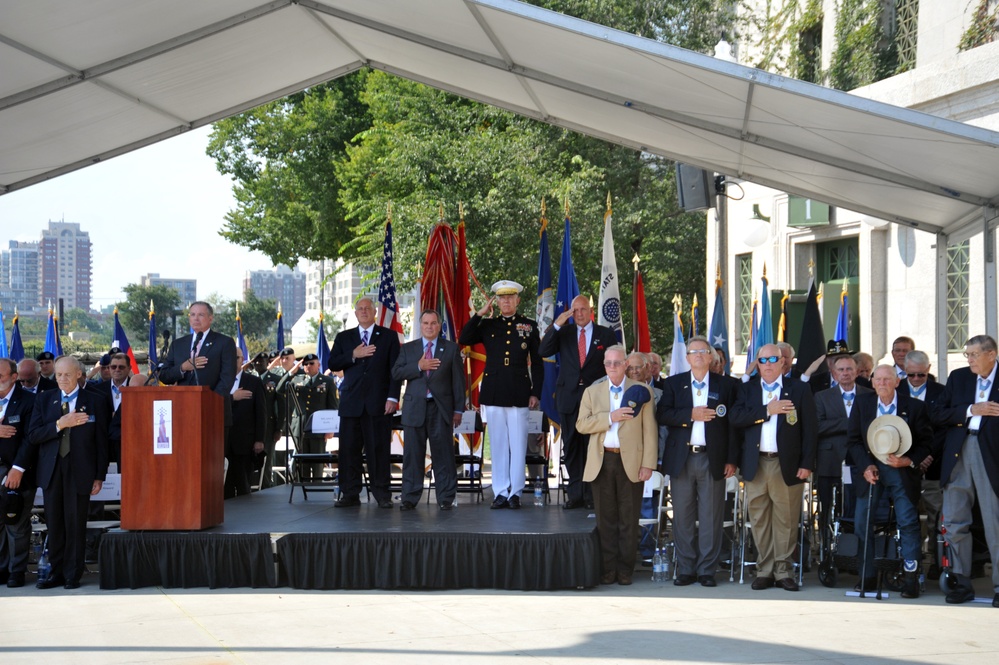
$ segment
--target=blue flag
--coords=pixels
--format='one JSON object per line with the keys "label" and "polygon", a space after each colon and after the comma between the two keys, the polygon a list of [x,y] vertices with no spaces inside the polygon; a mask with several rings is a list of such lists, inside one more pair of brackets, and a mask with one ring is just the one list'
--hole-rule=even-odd
{"label": "blue flag", "polygon": [[[564,224],[564,233],[559,274],[555,304],[553,312],[553,320],[565,311],[570,309],[572,301],[579,293],[579,288],[571,258],[570,220],[567,214]],[[550,401],[548,409],[543,407],[545,411],[555,423],[559,423],[555,406],[554,397],[559,368],[559,354],[555,354],[554,359],[554,369],[551,363],[545,363],[545,378],[543,388],[543,401],[547,395]],[[549,411],[555,414],[555,419],[550,416]]]}
{"label": "blue flag", "polygon": [[840,341],[848,342],[848,329],[849,325],[848,320],[848,293],[845,279],[840,296],[840,305],[838,313],[834,339]]}
{"label": "blue flag", "polygon": [[50,302],[48,312],[48,317],[45,342],[43,351],[52,353],[57,357],[61,355],[60,346],[58,339],[58,335],[55,322],[54,314]]}
{"label": "blue flag", "polygon": [[277,314],[277,336],[276,341],[278,353],[285,348],[283,314],[279,302]]}
{"label": "blue flag", "polygon": [[13,320],[12,330],[9,353],[9,358],[14,361],[19,363],[25,356],[19,328],[19,319],[16,308]]}
{"label": "blue flag", "polygon": [[[550,327],[554,319],[554,295],[552,289],[552,281],[549,246],[547,232],[547,220],[543,216],[540,237],[537,295],[536,308],[536,319],[542,333]],[[558,370],[556,358],[544,358],[544,380],[540,404],[542,410],[551,421],[558,423],[558,415],[555,403],[554,394]]]}
{"label": "blue flag", "polygon": [[239,311],[238,302],[236,305],[237,345],[241,351],[244,364],[250,361],[247,345],[243,333],[241,319]]}
{"label": "blue flag", "polygon": [[158,364],[157,351],[156,346],[157,342],[155,314],[153,300],[150,301],[149,318],[148,345],[148,362],[149,370],[153,371]]}
{"label": "blue flag", "polygon": [[319,361],[320,373],[324,372],[328,367],[328,362],[330,351],[325,332],[323,321],[324,315],[320,311],[320,316],[318,330],[317,349],[316,353]]}
{"label": "blue flag", "polygon": [[723,351],[725,359],[724,373],[728,374],[730,371],[728,337],[723,298],[722,284],[721,280],[716,280],[716,286],[715,301],[708,336],[710,344],[714,347],[719,348]]}
{"label": "blue flag", "polygon": [[757,313],[758,302],[754,299],[752,306],[752,315],[750,331],[750,339],[747,347],[746,368],[745,373],[749,373],[749,368],[755,359],[757,348],[756,342],[757,332],[757,322],[758,318]]}
{"label": "blue flag", "polygon": [[0,358],[8,358],[9,356],[5,324],[5,318],[3,312],[2,305],[0,305]]}
{"label": "blue flag", "polygon": [[754,354],[754,359],[760,348],[764,346],[775,342],[770,302],[770,291],[768,287],[768,281],[765,275],[762,278],[762,285],[760,311],[757,334],[755,339]]}

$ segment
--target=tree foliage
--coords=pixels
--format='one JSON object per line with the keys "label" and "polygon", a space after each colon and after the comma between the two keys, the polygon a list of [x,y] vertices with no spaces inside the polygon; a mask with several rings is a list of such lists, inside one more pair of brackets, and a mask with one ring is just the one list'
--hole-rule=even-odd
{"label": "tree foliage", "polygon": [[130,344],[135,345],[137,339],[146,339],[149,327],[149,304],[153,301],[156,314],[157,333],[165,329],[174,330],[174,312],[181,308],[180,296],[177,289],[163,285],[144,286],[140,284],[129,284],[122,288],[127,299],[118,305],[120,322],[129,338]]}
{"label": "tree foliage", "polygon": [[243,300],[227,300],[217,293],[210,294],[206,300],[212,305],[214,310],[212,330],[237,338],[236,309],[238,305],[243,334],[247,341],[248,350],[252,353],[273,348],[276,337],[276,315],[277,307],[275,299],[261,299],[251,290],[245,291]]}
{"label": "tree foliage", "polygon": [[[209,150],[221,172],[234,176],[237,207],[229,213],[222,234],[233,242],[266,253],[274,263],[292,264],[299,258],[336,258],[377,266],[389,204],[394,224],[396,281],[405,289],[417,278],[431,228],[441,215],[454,226],[459,220],[458,203],[463,205],[471,266],[486,286],[498,279],[515,279],[526,286],[525,306],[536,288],[541,201],[547,201],[553,274],[557,276],[564,201],[570,202],[573,258],[581,288],[597,297],[600,275],[603,219],[608,191],[613,195],[615,240],[624,311],[630,312],[632,244],[642,243],[642,262],[654,345],[661,349],[672,338],[671,297],[679,291],[687,302],[695,292],[704,301],[705,215],[679,215],[671,161],[555,127],[380,72],[361,71],[215,124]],[[732,3],[725,0],[546,0],[535,4],[699,51],[711,50]]]}

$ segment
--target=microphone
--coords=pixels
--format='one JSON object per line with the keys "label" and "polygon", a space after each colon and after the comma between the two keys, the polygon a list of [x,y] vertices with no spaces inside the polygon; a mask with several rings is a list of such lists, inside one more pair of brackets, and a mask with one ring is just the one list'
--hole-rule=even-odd
{"label": "microphone", "polygon": [[195,360],[197,356],[198,347],[204,335],[204,331],[197,331],[192,348],[192,354],[191,361],[194,368],[195,385],[200,386],[200,380],[198,374],[198,369]]}

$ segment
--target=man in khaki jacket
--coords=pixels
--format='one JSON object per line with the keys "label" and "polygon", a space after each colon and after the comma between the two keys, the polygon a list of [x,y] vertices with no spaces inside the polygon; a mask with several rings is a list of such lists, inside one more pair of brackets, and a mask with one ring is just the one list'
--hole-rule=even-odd
{"label": "man in khaki jacket", "polygon": [[[626,351],[621,345],[613,345],[605,351],[604,361],[607,377],[597,381],[584,391],[576,425],[578,433],[590,434],[583,480],[592,483],[597,520],[597,527],[601,542],[601,584],[612,584],[615,580],[622,585],[631,585],[636,558],[639,534],[639,517],[643,483],[650,478],[657,459],[658,435],[654,406],[644,406],[652,399],[648,386],[626,378]],[[644,392],[639,400],[630,400],[626,394],[633,387]]]}

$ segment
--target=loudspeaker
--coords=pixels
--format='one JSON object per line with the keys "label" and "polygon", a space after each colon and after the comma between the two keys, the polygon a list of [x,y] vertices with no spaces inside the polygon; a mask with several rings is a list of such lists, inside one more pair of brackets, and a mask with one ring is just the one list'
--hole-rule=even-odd
{"label": "loudspeaker", "polygon": [[693,166],[680,163],[676,163],[676,178],[679,207],[688,212],[703,210],[712,207],[712,200],[714,192],[709,175],[705,170]]}

